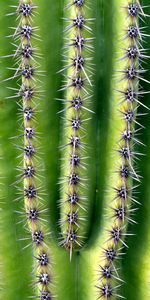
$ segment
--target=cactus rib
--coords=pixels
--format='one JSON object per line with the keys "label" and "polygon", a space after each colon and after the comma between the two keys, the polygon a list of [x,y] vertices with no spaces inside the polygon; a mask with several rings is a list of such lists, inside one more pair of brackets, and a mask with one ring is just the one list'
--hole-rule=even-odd
{"label": "cactus rib", "polygon": [[61,88],[66,92],[66,100],[64,100],[64,125],[65,145],[62,157],[63,161],[62,172],[62,177],[60,181],[61,187],[61,218],[60,222],[62,231],[63,238],[61,244],[70,251],[70,258],[72,254],[73,248],[79,248],[84,245],[85,231],[86,207],[87,197],[86,186],[88,178],[88,173],[86,169],[87,165],[86,136],[86,129],[89,118],[89,113],[91,109],[88,103],[91,97],[90,86],[91,88],[92,64],[92,60],[91,53],[93,48],[92,44],[91,29],[88,25],[92,22],[92,18],[88,17],[86,3],[88,1],[69,1],[70,3],[66,6],[65,21],[67,25],[64,30],[66,42],[64,48],[66,52],[64,56],[68,64],[60,71],[67,72],[64,74],[66,81],[65,85]]}
{"label": "cactus rib", "polygon": [[135,161],[140,154],[135,149],[135,144],[142,144],[138,139],[138,134],[142,127],[138,120],[139,115],[138,110],[139,105],[145,105],[140,102],[139,98],[142,94],[142,92],[139,88],[139,81],[145,80],[143,77],[144,71],[141,66],[141,59],[146,58],[145,49],[142,49],[142,43],[144,35],[139,25],[139,16],[144,17],[143,9],[138,1],[124,1],[122,9],[123,9],[124,26],[123,41],[121,45],[121,56],[119,58],[121,69],[117,70],[118,75],[116,86],[116,96],[119,100],[119,115],[120,121],[119,140],[117,140],[115,170],[115,180],[113,190],[113,198],[111,201],[110,210],[109,214],[110,214],[111,221],[108,227],[101,259],[99,273],[98,295],[102,299],[123,298],[119,295],[118,290],[123,281],[121,280],[116,266],[116,262],[124,253],[123,247],[128,247],[125,238],[132,234],[126,231],[128,223],[137,223],[132,219],[137,209],[134,205],[138,203],[134,196],[136,188],[140,180],[140,176],[136,170],[136,165]]}
{"label": "cactus rib", "polygon": [[[12,69],[16,71],[12,78],[18,78],[22,81],[15,97],[22,98],[22,102],[18,101],[20,114],[23,115],[23,135],[22,133],[18,136],[23,138],[23,143],[21,146],[17,146],[22,153],[23,159],[23,168],[22,166],[18,168],[21,174],[18,177],[16,183],[23,183],[24,201],[25,213],[24,213],[27,225],[27,229],[31,234],[35,261],[36,279],[34,282],[37,284],[37,296],[40,300],[49,299],[49,300],[53,298],[52,290],[51,257],[49,249],[47,245],[47,234],[45,231],[43,220],[46,210],[40,202],[41,198],[40,193],[41,188],[39,185],[38,172],[38,168],[37,164],[38,160],[37,154],[38,150],[38,136],[35,128],[36,122],[35,122],[37,107],[37,100],[40,96],[40,91],[38,90],[39,84],[39,77],[41,74],[38,63],[36,63],[36,59],[38,56],[36,52],[36,48],[34,45],[34,40],[39,39],[37,33],[37,27],[33,27],[33,18],[36,12],[37,7],[32,0],[20,0],[18,6],[12,6],[16,9],[17,19],[19,23],[13,35],[16,45],[16,49],[14,57],[18,66]],[[18,188],[22,193],[22,188]]]}

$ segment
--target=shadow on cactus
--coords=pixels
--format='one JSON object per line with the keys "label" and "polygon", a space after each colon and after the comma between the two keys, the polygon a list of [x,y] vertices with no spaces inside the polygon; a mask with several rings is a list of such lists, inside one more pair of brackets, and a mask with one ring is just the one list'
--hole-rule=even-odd
{"label": "shadow on cactus", "polygon": [[30,297],[42,300],[58,299],[63,300],[119,299],[146,300],[150,295],[150,265],[149,261],[150,239],[150,208],[149,176],[150,172],[149,153],[150,145],[148,104],[149,88],[149,6],[143,1],[114,1],[66,0],[62,3],[28,0],[13,1],[8,0],[6,4],[3,0],[0,5],[2,15],[0,20],[2,36],[1,58],[2,56],[1,106],[1,166],[2,181],[1,240],[0,256],[1,260],[1,297],[10,300],[26,299]]}

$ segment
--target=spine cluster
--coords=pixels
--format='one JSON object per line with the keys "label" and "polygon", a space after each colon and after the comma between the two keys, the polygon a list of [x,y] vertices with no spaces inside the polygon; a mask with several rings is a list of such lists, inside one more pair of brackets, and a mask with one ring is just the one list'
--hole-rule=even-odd
{"label": "spine cluster", "polygon": [[18,78],[20,82],[19,90],[16,91],[15,97],[19,98],[18,102],[21,116],[23,116],[23,133],[19,136],[23,137],[21,146],[19,146],[23,157],[23,167],[18,168],[21,173],[18,177],[17,182],[23,182],[23,190],[21,190],[24,194],[25,212],[26,220],[31,234],[35,257],[36,273],[36,279],[35,281],[38,286],[38,298],[41,300],[49,300],[53,299],[51,292],[52,277],[51,274],[51,263],[49,251],[46,242],[46,234],[42,222],[45,211],[41,202],[40,189],[38,177],[37,158],[38,147],[37,144],[37,137],[35,125],[36,110],[40,96],[37,86],[39,86],[39,79],[40,71],[38,71],[39,66],[35,61],[38,56],[36,52],[36,47],[34,47],[34,41],[39,38],[36,32],[37,28],[33,26],[33,22],[32,20],[36,12],[36,7],[31,0],[20,0],[19,4],[16,8],[17,20],[19,20],[19,24],[14,33],[13,36],[16,46],[16,50],[13,56],[16,58],[15,67],[15,73],[13,78]]}
{"label": "spine cluster", "polygon": [[70,0],[68,5],[66,7],[66,13],[65,22],[68,23],[64,31],[65,35],[66,43],[64,47],[66,52],[63,59],[68,62],[62,71],[67,71],[64,75],[66,79],[66,84],[61,88],[66,92],[66,97],[63,101],[65,114],[64,118],[65,122],[64,134],[66,139],[65,145],[63,148],[63,174],[61,182],[62,194],[61,200],[62,210],[61,227],[62,225],[63,241],[60,243],[69,250],[71,256],[73,248],[81,247],[83,240],[83,235],[82,226],[83,226],[86,196],[85,194],[86,184],[86,152],[85,148],[86,140],[86,125],[89,118],[87,113],[91,111],[88,107],[88,103],[91,97],[89,89],[91,85],[92,65],[91,60],[92,44],[91,29],[88,24],[93,20],[86,17],[87,8],[86,4],[87,0]]}
{"label": "spine cluster", "polygon": [[132,205],[138,203],[134,195],[134,191],[137,185],[134,186],[134,182],[138,183],[140,179],[135,169],[135,161],[140,153],[137,153],[135,149],[135,144],[141,144],[137,136],[142,127],[138,121],[138,108],[140,104],[146,106],[140,102],[140,97],[144,94],[139,86],[139,81],[145,80],[143,76],[144,71],[141,65],[141,61],[146,58],[145,51],[142,47],[142,43],[145,35],[144,34],[139,26],[139,19],[142,19],[145,15],[139,1],[124,1],[123,6],[125,19],[124,23],[125,23],[123,39],[123,49],[121,49],[122,55],[119,60],[123,62],[124,70],[119,70],[119,78],[117,86],[117,98],[119,94],[119,112],[121,120],[120,134],[120,138],[117,142],[116,152],[118,157],[115,166],[117,163],[117,172],[115,169],[116,185],[113,189],[113,197],[110,208],[111,212],[111,224],[107,231],[107,239],[104,245],[101,263],[100,262],[99,273],[98,294],[100,299],[106,299],[123,298],[118,293],[117,289],[119,288],[123,281],[119,278],[118,270],[115,263],[122,257],[124,247],[127,247],[125,239],[125,236],[130,235],[126,230],[127,224],[136,222],[131,218],[137,208]]}

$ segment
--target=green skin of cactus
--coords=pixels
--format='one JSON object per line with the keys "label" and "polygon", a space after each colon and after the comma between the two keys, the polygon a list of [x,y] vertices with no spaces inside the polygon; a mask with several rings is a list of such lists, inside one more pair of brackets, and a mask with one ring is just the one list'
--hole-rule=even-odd
{"label": "green skin of cactus", "polygon": [[[108,235],[105,229],[109,228],[111,218],[104,217],[105,211],[100,203],[107,205],[113,197],[112,189],[104,198],[103,189],[114,185],[118,179],[117,175],[112,173],[114,169],[114,161],[118,161],[118,154],[113,151],[113,158],[111,149],[116,148],[116,142],[120,137],[120,132],[122,125],[117,109],[119,108],[118,99],[118,94],[110,92],[114,86],[114,81],[110,84],[111,62],[113,53],[119,48],[118,35],[124,27],[124,19],[120,10],[120,1],[116,0],[111,4],[112,14],[108,3],[103,3],[103,10],[100,2],[95,4],[96,17],[98,26],[95,32],[97,46],[95,55],[96,63],[96,76],[94,89],[95,107],[98,108],[92,130],[96,130],[93,136],[100,136],[95,143],[98,150],[92,153],[101,153],[101,157],[94,161],[94,165],[99,162],[97,169],[98,176],[95,185],[95,195],[96,202],[95,206],[99,208],[97,215],[102,220],[98,221],[93,217],[92,221],[87,218],[87,222],[92,228],[88,234],[87,247],[74,254],[70,264],[68,253],[58,247],[56,223],[59,219],[56,201],[60,197],[57,184],[60,176],[59,171],[58,135],[61,139],[62,126],[55,114],[61,109],[61,105],[56,101],[50,101],[58,96],[55,91],[60,87],[60,76],[55,74],[61,67],[60,56],[55,57],[52,44],[55,36],[55,45],[54,50],[60,51],[62,42],[60,39],[62,28],[60,28],[60,20],[62,8],[59,3],[44,3],[39,0],[39,8],[41,15],[37,17],[45,43],[41,48],[46,60],[46,71],[48,75],[44,80],[47,101],[43,101],[41,105],[45,113],[39,117],[39,128],[44,134],[44,141],[46,173],[46,182],[48,205],[51,208],[49,222],[52,235],[49,245],[51,248],[54,264],[53,272],[56,279],[56,284],[55,288],[58,299],[72,300],[83,299],[96,299],[95,284],[97,284],[97,272],[100,263],[101,247],[107,239]],[[150,208],[149,173],[150,175],[149,156],[150,151],[149,116],[144,116],[141,122],[145,127],[142,140],[147,146],[144,152],[146,156],[141,158],[139,164],[140,172],[143,177],[141,186],[137,188],[140,193],[137,198],[142,204],[136,217],[137,225],[129,226],[129,230],[137,235],[127,239],[129,248],[121,266],[122,273],[120,277],[126,281],[121,294],[129,299],[135,300],[148,299],[150,292],[150,287],[149,283],[150,273],[149,253],[150,247],[149,230]],[[3,246],[0,251],[3,285],[8,287],[0,291],[2,297],[12,300],[25,299],[33,294],[32,290],[28,284],[32,265],[30,249],[26,251],[20,252],[24,244],[16,241],[15,236],[26,236],[20,225],[16,233],[16,224],[19,220],[13,210],[20,210],[20,203],[12,201],[15,197],[15,187],[10,187],[7,191],[2,187],[2,194],[7,200],[1,212],[3,223],[3,227],[0,239]],[[3,125],[0,129],[1,143],[1,155],[4,159],[0,161],[1,174],[7,174],[3,180],[7,187],[15,180],[15,161],[16,153],[12,144],[7,142],[9,137],[16,135],[17,120],[15,103],[3,100],[6,95],[6,85],[0,87],[1,91],[0,115]],[[1,29],[4,35],[9,35],[10,18],[5,18],[6,26]],[[113,60],[113,69],[123,69],[124,62],[115,63],[116,56]],[[3,69],[6,75],[10,75],[5,66],[10,66],[12,60],[3,63]],[[107,16],[107,21],[104,28],[98,14]],[[6,4],[4,0],[0,4],[2,12],[6,13]],[[100,34],[108,35],[102,46]],[[100,59],[100,52],[105,58],[105,68]],[[51,142],[47,132],[52,136],[56,136],[56,141]],[[46,28],[51,28],[51,34],[45,36]],[[3,46],[6,50],[9,43],[3,40]],[[110,42],[113,33],[113,48],[110,47]],[[148,105],[148,97],[144,96],[146,105]],[[100,64],[104,71],[102,75],[100,68]],[[100,82],[103,83],[103,89],[100,88]],[[143,89],[148,88],[142,82]],[[115,10],[115,19],[112,24],[114,12]],[[109,123],[105,122],[108,114]],[[4,16],[0,21],[3,25]],[[52,52],[47,52],[50,46]],[[99,147],[103,141],[103,148]],[[103,176],[99,174],[103,169]],[[56,28],[52,25],[56,22]]]}

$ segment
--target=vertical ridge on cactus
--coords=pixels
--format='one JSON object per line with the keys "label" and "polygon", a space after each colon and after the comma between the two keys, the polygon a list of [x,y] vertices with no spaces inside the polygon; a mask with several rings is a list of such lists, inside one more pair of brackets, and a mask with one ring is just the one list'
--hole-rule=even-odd
{"label": "vertical ridge on cactus", "polygon": [[135,149],[135,144],[143,144],[137,139],[142,126],[138,121],[138,109],[141,100],[138,100],[142,94],[141,87],[138,82],[144,80],[143,75],[145,71],[141,65],[142,55],[144,59],[145,52],[142,46],[144,34],[139,25],[139,16],[144,17],[144,12],[139,2],[137,1],[132,2],[126,1],[123,7],[122,16],[124,19],[124,26],[122,34],[123,41],[121,45],[121,54],[119,58],[121,61],[120,65],[122,69],[116,71],[120,74],[117,76],[116,91],[117,89],[116,96],[119,100],[120,128],[120,137],[117,143],[116,152],[117,150],[115,165],[115,184],[109,212],[111,219],[107,232],[102,257],[100,264],[99,275],[98,294],[101,299],[123,298],[118,291],[121,281],[115,261],[123,250],[123,247],[128,247],[125,237],[132,234],[126,231],[128,223],[137,223],[132,219],[137,209],[135,206],[138,202],[135,195],[135,191],[140,181],[140,176],[136,170],[136,160],[141,153],[138,153]]}
{"label": "vertical ridge on cactus", "polygon": [[64,75],[66,82],[62,88],[65,92],[64,109],[64,127],[65,143],[62,156],[63,161],[62,172],[62,177],[60,181],[61,193],[61,218],[60,222],[63,238],[60,244],[70,250],[70,258],[72,255],[73,248],[79,248],[83,246],[85,238],[86,208],[87,196],[86,187],[89,180],[87,170],[86,170],[89,158],[86,143],[86,135],[89,133],[85,131],[90,117],[91,108],[89,104],[91,96],[90,86],[92,86],[91,79],[93,66],[92,63],[92,54],[93,48],[92,44],[93,38],[91,35],[91,30],[90,25],[93,19],[88,16],[87,8],[86,5],[87,1],[67,1],[71,3],[67,5],[64,20],[67,25],[64,30],[66,43],[64,47],[64,61],[67,63],[61,71],[66,72]]}
{"label": "vertical ridge on cactus", "polygon": [[[23,116],[23,132],[18,137],[22,137],[22,145],[17,147],[22,152],[23,162],[23,166],[19,166],[20,175],[17,176],[16,184],[17,184],[23,181],[23,188],[18,187],[20,193],[24,192],[21,198],[24,196],[25,209],[25,213],[19,213],[24,216],[28,229],[31,233],[35,262],[35,266],[36,280],[33,281],[37,284],[37,297],[41,300],[47,299],[49,300],[53,298],[51,290],[52,283],[51,268],[51,262],[50,252],[47,245],[47,235],[50,234],[45,232],[45,228],[43,223],[43,219],[46,211],[42,206],[40,193],[41,189],[38,172],[39,171],[37,154],[38,150],[38,135],[35,128],[37,124],[35,120],[37,108],[37,102],[40,98],[40,91],[38,91],[39,83],[39,76],[43,74],[39,70],[39,64],[35,62],[38,57],[37,50],[34,44],[34,40],[39,39],[37,33],[37,27],[33,27],[33,20],[37,7],[32,0],[20,0],[18,6],[12,8],[16,8],[17,20],[19,20],[19,24],[12,36],[15,42],[16,51],[15,49],[14,59],[16,59],[15,68],[11,68],[15,73],[13,77],[8,79],[17,78],[21,79],[21,83],[15,97],[19,98],[18,102],[20,114]],[[29,246],[28,244],[25,248]]]}

